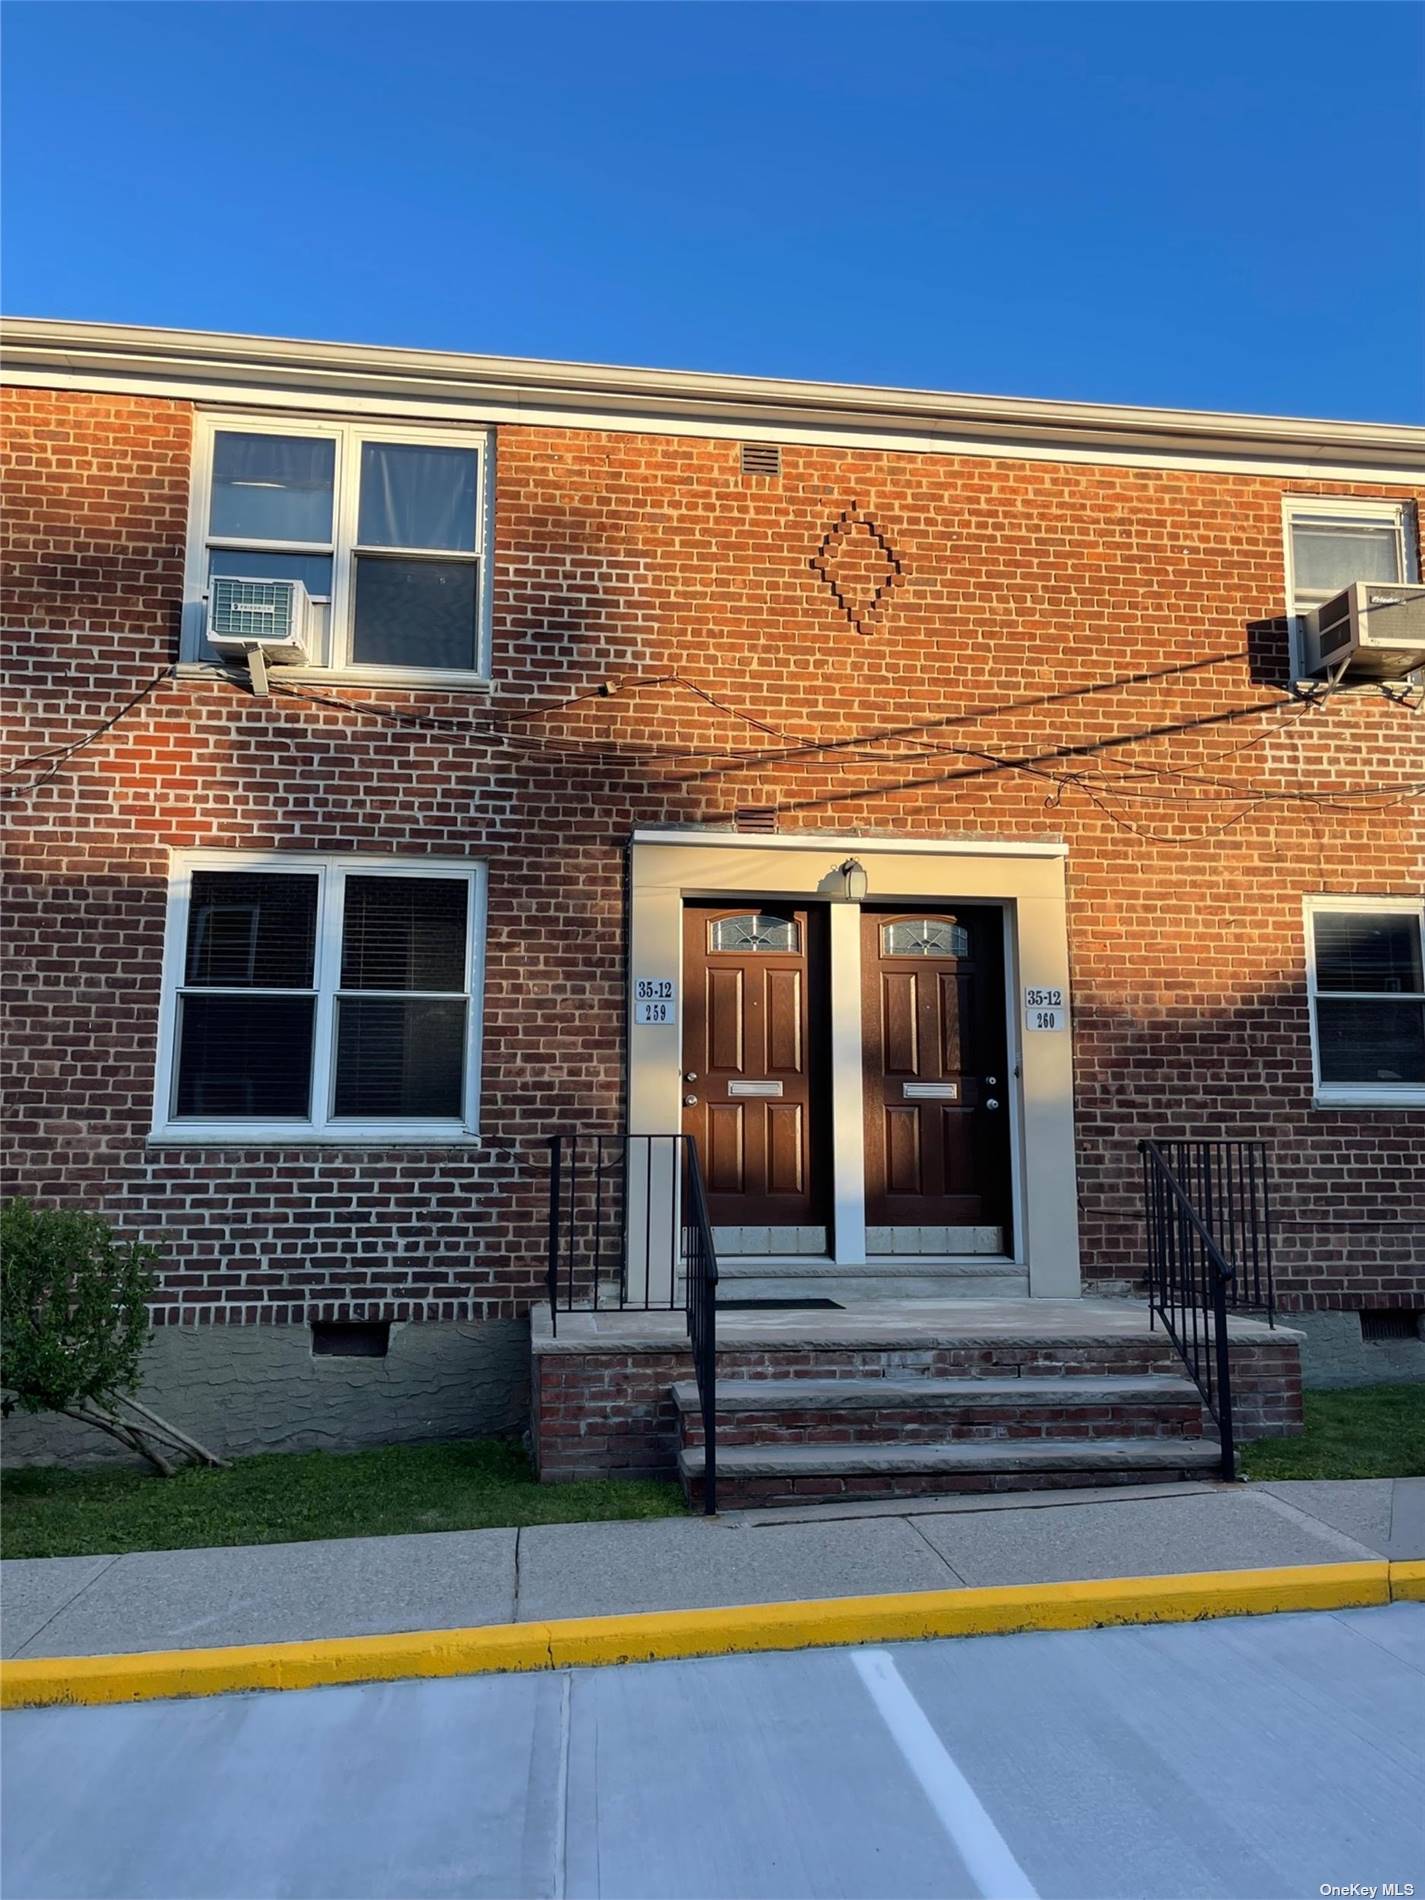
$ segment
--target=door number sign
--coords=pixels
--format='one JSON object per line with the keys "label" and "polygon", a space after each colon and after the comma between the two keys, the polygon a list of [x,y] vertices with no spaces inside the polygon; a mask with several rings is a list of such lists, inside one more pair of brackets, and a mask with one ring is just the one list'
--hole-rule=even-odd
{"label": "door number sign", "polygon": [[1059,1031],[1066,1028],[1068,1016],[1065,992],[1061,988],[1026,987],[1024,991],[1025,1021],[1026,1029],[1038,1031]]}
{"label": "door number sign", "polygon": [[634,1020],[636,1024],[674,1024],[677,1020],[676,987],[671,979],[649,979],[635,979],[634,990]]}

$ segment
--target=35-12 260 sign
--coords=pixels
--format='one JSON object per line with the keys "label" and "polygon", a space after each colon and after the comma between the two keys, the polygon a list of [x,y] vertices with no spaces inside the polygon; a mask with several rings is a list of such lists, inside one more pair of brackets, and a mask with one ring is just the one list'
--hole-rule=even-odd
{"label": "35-12 260 sign", "polygon": [[1024,992],[1025,1024],[1027,1029],[1037,1031],[1057,1031],[1066,1028],[1068,1015],[1066,994],[1063,989],[1055,987],[1026,986]]}

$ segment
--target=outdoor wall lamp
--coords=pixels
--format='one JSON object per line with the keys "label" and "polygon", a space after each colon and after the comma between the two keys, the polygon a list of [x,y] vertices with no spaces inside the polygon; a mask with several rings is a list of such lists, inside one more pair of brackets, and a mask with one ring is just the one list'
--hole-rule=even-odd
{"label": "outdoor wall lamp", "polygon": [[853,858],[849,858],[838,867],[845,883],[844,899],[848,902],[859,904],[865,901],[868,891],[868,874],[860,862]]}

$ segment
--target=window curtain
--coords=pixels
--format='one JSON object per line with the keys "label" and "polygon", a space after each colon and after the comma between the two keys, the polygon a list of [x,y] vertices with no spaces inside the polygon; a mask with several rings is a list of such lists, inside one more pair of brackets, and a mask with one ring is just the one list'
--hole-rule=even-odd
{"label": "window curtain", "polygon": [[360,511],[358,541],[363,546],[436,549],[454,552],[475,551],[477,456],[473,450],[366,442],[362,448]]}

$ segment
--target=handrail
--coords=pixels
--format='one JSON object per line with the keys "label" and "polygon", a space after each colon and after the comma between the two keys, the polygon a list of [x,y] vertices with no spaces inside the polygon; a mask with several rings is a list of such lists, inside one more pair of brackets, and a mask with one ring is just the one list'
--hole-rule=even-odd
{"label": "handrail", "polygon": [[1232,1482],[1236,1475],[1235,1440],[1228,1331],[1228,1296],[1236,1281],[1235,1269],[1202,1219],[1157,1140],[1140,1140],[1138,1147],[1143,1161],[1145,1213],[1148,1243],[1150,1327],[1156,1313],[1191,1374],[1204,1403],[1219,1428],[1222,1478]]}
{"label": "handrail", "polygon": [[559,1313],[610,1306],[617,1310],[684,1312],[702,1413],[704,1448],[704,1508],[709,1515],[716,1510],[716,1299],[719,1271],[696,1142],[684,1134],[615,1134],[576,1132],[549,1136],[548,1228],[545,1272],[552,1328],[557,1337]]}
{"label": "handrail", "polygon": [[690,1136],[685,1146],[689,1227],[684,1246],[686,1316],[699,1397],[704,1444],[703,1501],[705,1515],[716,1513],[716,1294],[719,1272],[696,1143]]}

